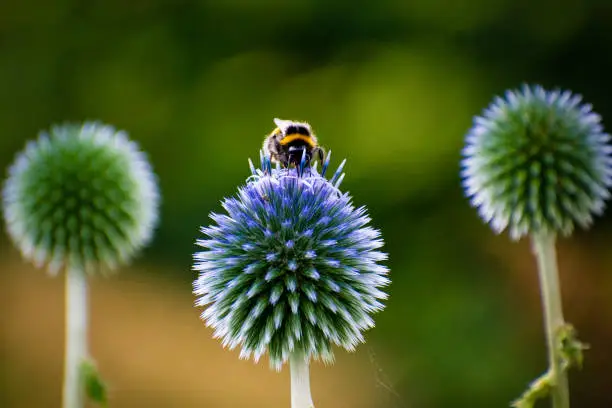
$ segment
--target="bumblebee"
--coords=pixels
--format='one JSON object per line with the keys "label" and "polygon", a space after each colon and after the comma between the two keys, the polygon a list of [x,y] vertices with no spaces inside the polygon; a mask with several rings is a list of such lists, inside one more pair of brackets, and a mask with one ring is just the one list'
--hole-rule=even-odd
{"label": "bumblebee", "polygon": [[270,157],[273,163],[279,163],[286,168],[293,164],[295,167],[299,167],[304,151],[307,165],[309,165],[313,157],[321,161],[324,159],[324,151],[318,144],[317,139],[308,123],[285,120],[275,118],[274,121],[277,127],[265,138],[263,145],[264,153]]}

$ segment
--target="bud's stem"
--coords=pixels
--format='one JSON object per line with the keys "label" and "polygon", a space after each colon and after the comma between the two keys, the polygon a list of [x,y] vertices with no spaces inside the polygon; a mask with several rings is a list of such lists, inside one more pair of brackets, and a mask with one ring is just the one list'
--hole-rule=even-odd
{"label": "bud's stem", "polygon": [[88,297],[87,278],[84,272],[72,267],[67,269],[65,276],[65,295],[66,299],[65,310],[65,357],[63,395],[63,408],[82,408],[84,404],[84,389],[80,371],[81,365],[87,356],[87,325]]}
{"label": "bud's stem", "polygon": [[548,350],[549,370],[552,376],[554,383],[551,391],[553,408],[569,408],[570,404],[568,380],[566,371],[562,368],[562,358],[560,344],[557,340],[557,333],[565,324],[562,309],[562,305],[555,246],[555,234],[538,233],[533,235],[533,250],[537,259],[543,309]]}
{"label": "bud's stem", "polygon": [[309,361],[300,353],[296,352],[291,354],[289,361],[290,366],[291,386],[291,408],[314,408],[311,395],[309,376]]}

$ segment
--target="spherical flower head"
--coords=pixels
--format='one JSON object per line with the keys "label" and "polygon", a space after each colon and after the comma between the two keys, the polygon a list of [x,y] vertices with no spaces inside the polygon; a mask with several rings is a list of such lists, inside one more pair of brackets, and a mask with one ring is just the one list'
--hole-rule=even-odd
{"label": "spherical flower head", "polygon": [[581,97],[566,91],[547,91],[539,86],[525,86],[520,90],[507,91],[505,98],[496,98],[480,117],[476,117],[474,125],[467,136],[466,145],[463,151],[462,174],[466,192],[484,220],[490,223],[497,233],[508,228],[512,239],[535,233],[558,233],[569,236],[576,224],[584,228],[591,224],[593,216],[602,213],[609,194],[608,189],[612,183],[612,148],[609,143],[610,137],[603,130],[599,115],[591,111],[591,105],[581,104]]}
{"label": "spherical flower head", "polygon": [[129,260],[135,252],[149,241],[157,221],[159,197],[156,178],[145,156],[125,133],[99,123],[87,123],[80,125],[55,126],[48,134],[43,132],[36,141],[29,142],[13,163],[3,189],[4,218],[10,236],[25,258],[40,266],[46,265],[53,274],[63,268],[77,268],[88,272],[112,268]]}
{"label": "spherical flower head", "polygon": [[216,224],[200,229],[207,238],[196,241],[204,250],[195,254],[195,268],[200,274],[194,285],[198,306],[206,306],[201,318],[215,331],[215,336],[231,349],[241,345],[241,359],[253,356],[256,362],[267,351],[272,367],[279,370],[291,353],[299,353],[309,358],[333,362],[332,345],[338,345],[350,351],[364,340],[362,331],[375,326],[371,315],[385,308],[381,302],[387,295],[380,289],[389,283],[387,268],[379,263],[388,257],[378,249],[384,245],[379,231],[367,225],[370,221],[364,207],[354,208],[349,195],[339,190],[341,167],[329,181],[324,176],[328,160],[319,174],[315,168],[305,167],[287,169],[271,168],[269,158],[264,157],[261,170],[251,166],[253,174],[235,197],[225,199],[222,204],[227,214],[210,214]]}

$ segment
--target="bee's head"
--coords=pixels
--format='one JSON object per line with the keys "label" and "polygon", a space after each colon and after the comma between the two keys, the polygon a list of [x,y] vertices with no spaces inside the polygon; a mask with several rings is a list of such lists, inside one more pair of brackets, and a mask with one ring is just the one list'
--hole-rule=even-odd
{"label": "bee's head", "polygon": [[309,161],[310,159],[310,155],[306,145],[298,145],[296,146],[289,146],[288,149],[288,154],[289,162],[297,165],[301,160],[304,153],[305,151],[306,153],[306,160]]}

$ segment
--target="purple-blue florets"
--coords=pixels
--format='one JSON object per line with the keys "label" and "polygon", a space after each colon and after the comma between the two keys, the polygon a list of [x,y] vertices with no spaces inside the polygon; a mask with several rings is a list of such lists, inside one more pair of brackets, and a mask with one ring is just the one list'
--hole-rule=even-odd
{"label": "purple-blue florets", "polygon": [[227,214],[212,214],[215,225],[200,229],[207,238],[196,241],[203,251],[196,253],[194,269],[200,272],[194,285],[198,306],[206,306],[201,318],[230,349],[241,346],[241,357],[248,358],[252,355],[256,361],[267,351],[272,367],[279,369],[291,353],[298,352],[309,358],[320,358],[328,363],[333,360],[332,343],[352,351],[363,339],[362,331],[375,326],[371,314],[383,310],[387,294],[380,289],[389,283],[387,268],[379,263],[388,257],[378,250],[384,245],[379,231],[368,226],[370,220],[364,207],[355,208],[349,195],[339,190],[341,167],[329,181],[314,168],[290,169],[272,169],[267,158],[263,158],[262,169],[252,169],[253,174],[235,197],[222,201]]}

